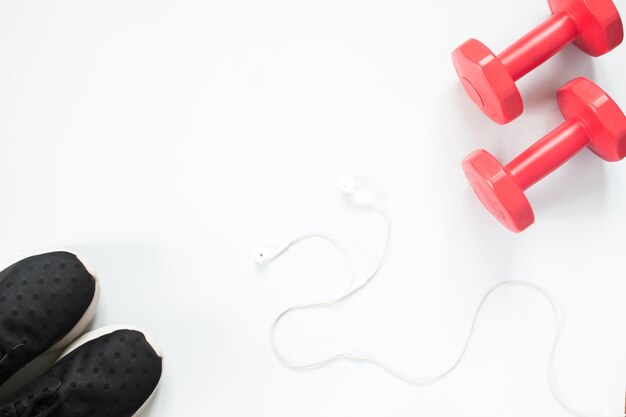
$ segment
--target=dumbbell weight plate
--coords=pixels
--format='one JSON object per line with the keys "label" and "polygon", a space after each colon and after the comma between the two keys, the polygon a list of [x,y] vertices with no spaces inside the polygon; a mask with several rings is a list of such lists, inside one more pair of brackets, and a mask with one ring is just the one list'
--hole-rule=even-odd
{"label": "dumbbell weight plate", "polygon": [[463,169],[475,193],[483,204],[505,227],[514,232],[519,233],[534,223],[534,213],[531,205],[520,186],[494,156],[483,150],[478,150],[467,157],[463,162]]}
{"label": "dumbbell weight plate", "polygon": [[458,75],[467,93],[477,106],[489,117],[498,123],[505,124],[521,115],[523,111],[523,100],[514,80],[495,54],[486,46],[478,40],[470,39],[456,49],[453,53],[453,62]]}
{"label": "dumbbell weight plate", "polygon": [[618,11],[612,0],[548,0],[552,13],[555,14],[561,11],[565,11],[575,19],[581,35],[573,42],[576,46],[591,56],[597,57],[605,54],[622,43],[624,35],[623,24]]}
{"label": "dumbbell weight plate", "polygon": [[569,82],[559,89],[557,96],[561,111],[566,120],[571,119],[579,119],[584,126],[590,139],[589,149],[605,160],[611,162],[619,161],[626,157],[626,117],[615,101],[603,90],[590,80],[581,77]]}

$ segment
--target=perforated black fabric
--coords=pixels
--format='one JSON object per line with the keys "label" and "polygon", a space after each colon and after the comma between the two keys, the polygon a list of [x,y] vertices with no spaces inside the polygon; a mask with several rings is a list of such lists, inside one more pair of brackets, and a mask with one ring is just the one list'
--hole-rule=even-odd
{"label": "perforated black fabric", "polygon": [[[11,416],[16,407],[32,407],[38,411],[31,416],[43,415],[53,417],[130,417],[135,415],[147,401],[158,385],[162,371],[162,360],[148,342],[142,333],[134,330],[119,330],[86,343],[62,359],[48,371],[23,389],[14,397],[0,403],[0,415]],[[37,399],[46,396],[42,401]]]}
{"label": "perforated black fabric", "polygon": [[4,382],[25,365],[49,349],[68,334],[76,325],[84,315],[94,299],[96,288],[96,281],[76,255],[66,252],[55,252],[30,257],[20,261],[0,272],[0,383]]}

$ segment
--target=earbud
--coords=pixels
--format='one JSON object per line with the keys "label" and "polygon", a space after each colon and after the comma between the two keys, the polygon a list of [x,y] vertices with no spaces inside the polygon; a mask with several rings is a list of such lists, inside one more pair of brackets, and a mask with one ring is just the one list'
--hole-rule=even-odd
{"label": "earbud", "polygon": [[356,191],[356,185],[357,183],[355,178],[353,177],[344,177],[342,180],[341,186],[341,190],[343,193],[353,195]]}
{"label": "earbud", "polygon": [[280,246],[276,248],[272,248],[268,246],[264,246],[260,247],[255,251],[254,258],[257,263],[262,265],[268,263],[283,253],[289,248],[290,244],[286,244]]}
{"label": "earbud", "polygon": [[358,181],[353,177],[346,177],[342,180],[341,187],[341,191],[348,196],[353,198],[357,201],[364,204],[370,204],[374,203],[373,198],[369,195],[358,190],[356,186]]}
{"label": "earbud", "polygon": [[[354,202],[367,205],[376,210],[381,211],[380,205],[369,195],[358,190],[356,186],[358,181],[353,177],[344,177],[341,183],[341,191]],[[254,254],[254,258],[257,263],[261,265],[267,264],[285,252],[293,244],[302,239],[301,237],[288,243],[277,246],[269,245],[262,246],[257,249]],[[314,235],[307,235],[305,237],[310,237]],[[319,236],[321,234],[316,234],[315,236]],[[329,239],[334,240],[334,238]]]}

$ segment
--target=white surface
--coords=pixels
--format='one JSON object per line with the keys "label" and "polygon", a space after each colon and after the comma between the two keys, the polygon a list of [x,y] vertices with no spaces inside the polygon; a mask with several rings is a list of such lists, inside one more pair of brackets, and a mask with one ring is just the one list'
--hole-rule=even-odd
{"label": "white surface", "polygon": [[301,359],[350,348],[366,350],[414,373],[433,373],[447,365],[460,348],[481,293],[500,279],[529,279],[548,287],[560,302],[566,320],[556,368],[564,398],[580,409],[620,411],[623,407],[626,364],[624,251],[626,164],[605,164],[586,151],[530,191],[538,222],[522,235],[511,234],[494,221],[474,198],[459,167],[462,157],[481,146],[507,161],[560,122],[553,91],[576,75],[590,76],[626,106],[626,45],[603,58],[591,59],[571,47],[520,82],[527,107],[525,115],[504,128],[485,119],[465,97],[450,63],[450,50],[472,35],[499,51],[549,14],[544,0],[521,3],[501,0],[423,2],[404,0],[42,1],[0,2],[0,173],[3,193],[0,226],[0,260],[3,265],[43,249],[69,247],[85,255],[95,267],[104,290],[95,325],[128,322],[147,328],[158,340],[168,358],[163,383],[146,416],[346,416],[566,416],[550,396],[544,372],[552,335],[550,307],[531,291],[504,289],[487,305],[465,363],[441,383],[423,389],[397,381],[375,368],[346,362],[310,372],[295,372],[282,367],[269,350],[268,327],[274,315],[286,306],[338,292],[347,278],[345,261],[323,242],[298,248],[260,273],[252,259],[252,250],[266,241],[281,241],[306,231],[329,231],[360,244],[365,265],[372,264],[382,242],[382,224],[375,214],[349,207],[336,189],[341,177],[354,173],[388,207],[394,226],[390,255],[378,279],[364,292],[332,311],[312,311],[289,318],[281,329],[282,346]]}

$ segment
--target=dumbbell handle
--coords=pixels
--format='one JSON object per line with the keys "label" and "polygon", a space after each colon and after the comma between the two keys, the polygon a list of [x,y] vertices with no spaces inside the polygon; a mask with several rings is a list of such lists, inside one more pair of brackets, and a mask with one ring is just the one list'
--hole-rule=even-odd
{"label": "dumbbell handle", "polygon": [[546,176],[553,172],[587,146],[590,142],[590,138],[585,128],[577,119],[569,119],[561,125],[527,149],[506,165],[506,169],[521,187],[526,190]]}
{"label": "dumbbell handle", "polygon": [[516,81],[542,64],[579,36],[579,30],[574,19],[566,12],[562,11],[553,15],[545,22],[523,37],[499,55],[498,57],[501,62],[508,71],[512,78]]}

